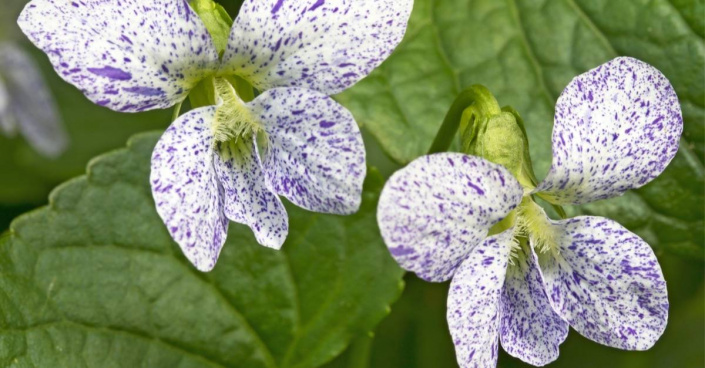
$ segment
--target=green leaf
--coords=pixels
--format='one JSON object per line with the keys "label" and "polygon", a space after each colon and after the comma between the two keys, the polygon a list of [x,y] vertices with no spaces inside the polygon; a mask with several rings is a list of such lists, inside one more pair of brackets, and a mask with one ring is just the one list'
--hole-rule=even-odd
{"label": "green leaf", "polygon": [[389,306],[400,294],[402,271],[395,265],[376,230],[375,207],[382,180],[373,170],[367,180],[360,213],[347,217],[315,214],[288,205],[291,230],[282,252],[259,246],[248,228],[233,224],[216,269],[206,274],[195,271],[172,241],[155,211],[148,180],[151,152],[160,134],[150,133],[133,138],[128,147],[92,160],[86,176],[65,183],[52,193],[49,206],[18,218],[0,241],[0,366],[85,367],[316,367],[336,357],[355,336],[367,333],[388,313]]}
{"label": "green leaf", "polygon": [[629,228],[639,230],[655,247],[702,259],[705,239],[703,235],[705,169],[702,164],[705,150],[705,73],[704,8],[702,2],[658,0],[506,0],[417,0],[405,39],[391,58],[370,76],[355,87],[338,96],[339,100],[352,110],[358,121],[374,135],[388,154],[400,163],[405,163],[423,154],[428,150],[450,104],[462,89],[473,84],[486,85],[502,105],[511,105],[521,114],[526,124],[534,166],[539,178],[544,176],[551,164],[551,136],[555,100],[572,78],[619,55],[628,55],[645,61],[660,69],[674,85],[681,101],[685,120],[684,134],[680,153],[662,176],[646,187],[632,193],[616,205],[608,201],[593,204],[585,208],[586,213],[608,216],[622,222],[630,222],[634,212],[641,211],[639,221]]}

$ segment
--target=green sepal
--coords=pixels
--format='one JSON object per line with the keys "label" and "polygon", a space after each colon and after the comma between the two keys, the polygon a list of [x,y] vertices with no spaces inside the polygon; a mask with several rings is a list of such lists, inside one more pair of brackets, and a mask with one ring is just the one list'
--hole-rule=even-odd
{"label": "green sepal", "polygon": [[451,145],[455,137],[462,119],[467,110],[475,111],[478,116],[489,116],[501,112],[499,105],[494,97],[487,88],[481,85],[472,85],[459,93],[455,100],[448,111],[440,128],[428,152],[430,154],[442,152],[446,152]]}
{"label": "green sepal", "polygon": [[220,5],[211,0],[191,0],[190,4],[193,9],[200,17],[210,34],[220,57],[222,56],[227,46],[233,21],[233,20],[224,8]]}
{"label": "green sepal", "polygon": [[208,77],[197,84],[191,91],[188,96],[192,109],[208,106],[216,105],[216,94],[214,81],[214,77]]}
{"label": "green sepal", "polygon": [[462,152],[481,157],[506,167],[525,188],[533,189],[538,184],[534,173],[529,150],[529,144],[524,123],[519,114],[511,107],[500,108],[493,96],[485,88],[482,93],[483,99],[471,105],[463,112],[459,130]]}
{"label": "green sepal", "polygon": [[536,178],[534,171],[531,157],[528,137],[524,122],[520,115],[513,107],[509,106],[502,107],[503,112],[511,113],[515,117],[517,125],[521,130],[523,141],[523,152],[522,171],[525,177],[525,180],[529,182],[533,188],[534,187],[538,186],[538,181]]}
{"label": "green sepal", "polygon": [[524,162],[524,143],[523,134],[516,121],[515,117],[510,113],[503,112],[489,117],[483,116],[476,118],[471,114],[470,118],[473,122],[461,121],[462,148],[464,153],[481,157],[505,167],[525,186],[532,183],[525,183],[520,180],[528,175],[523,174]]}

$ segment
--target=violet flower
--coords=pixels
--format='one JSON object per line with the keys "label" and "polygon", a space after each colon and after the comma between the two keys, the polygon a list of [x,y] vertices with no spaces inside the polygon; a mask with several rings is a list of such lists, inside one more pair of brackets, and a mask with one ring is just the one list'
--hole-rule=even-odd
{"label": "violet flower", "polygon": [[[136,0],[104,1],[32,0],[21,15],[18,23],[31,40],[48,55],[59,75],[78,87],[94,102],[118,111],[132,112],[170,107],[183,101],[191,90],[201,85],[216,93],[215,104],[191,110],[174,121],[156,146],[152,159],[151,185],[158,212],[188,259],[201,271],[212,270],[225,241],[229,220],[250,226],[260,244],[279,249],[288,235],[288,217],[279,195],[310,211],[348,215],[358,210],[366,168],[364,147],[358,127],[349,111],[327,96],[341,92],[359,81],[385,60],[403,38],[414,0],[246,0],[231,30],[221,58],[207,27],[185,0]],[[245,101],[237,87],[240,80],[262,92],[253,101]],[[264,137],[265,147],[258,147],[257,136]]]}
{"label": "violet flower", "polygon": [[537,367],[557,360],[560,345],[567,336],[569,325],[584,336],[601,344],[628,350],[646,350],[655,343],[666,327],[668,312],[666,283],[655,255],[648,244],[616,222],[602,217],[584,216],[558,221],[551,221],[531,197],[537,195],[556,205],[580,204],[621,195],[628,190],[643,186],[661,173],[676,154],[682,129],[682,117],[676,93],[665,77],[655,68],[632,58],[617,58],[574,79],[567,87],[557,102],[553,135],[553,163],[547,178],[536,188],[523,188],[507,169],[478,157],[457,153],[442,153],[421,157],[393,175],[385,187],[379,201],[378,220],[382,234],[392,254],[402,267],[429,281],[442,282],[452,278],[448,299],[447,316],[460,367],[496,367],[498,340],[509,354]]}

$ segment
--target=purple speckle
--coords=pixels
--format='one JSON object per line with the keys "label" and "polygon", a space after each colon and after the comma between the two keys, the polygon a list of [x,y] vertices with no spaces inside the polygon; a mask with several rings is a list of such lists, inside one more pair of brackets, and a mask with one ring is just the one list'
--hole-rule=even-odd
{"label": "purple speckle", "polygon": [[158,88],[142,87],[130,87],[128,88],[123,88],[124,91],[127,92],[133,93],[145,96],[159,96],[164,94],[164,91]]}
{"label": "purple speckle", "polygon": [[276,14],[281,8],[283,4],[284,0],[278,0],[278,1],[273,8],[271,12],[272,14]]}
{"label": "purple speckle", "polygon": [[108,66],[101,68],[88,68],[87,70],[92,73],[96,75],[109,78],[115,80],[127,81],[133,79],[131,74],[120,69]]}

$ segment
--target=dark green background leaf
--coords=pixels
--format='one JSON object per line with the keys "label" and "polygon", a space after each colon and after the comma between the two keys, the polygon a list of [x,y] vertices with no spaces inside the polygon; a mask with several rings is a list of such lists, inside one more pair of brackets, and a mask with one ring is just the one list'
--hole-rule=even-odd
{"label": "dark green background leaf", "polygon": [[703,233],[705,171],[703,167],[705,128],[705,45],[703,38],[705,11],[702,1],[633,0],[417,0],[405,41],[385,64],[357,86],[339,96],[339,100],[351,109],[360,123],[374,135],[386,151],[399,162],[405,163],[423,154],[428,149],[448,107],[461,89],[472,84],[484,84],[495,94],[501,104],[516,107],[526,122],[537,175],[543,177],[551,164],[551,134],[555,101],[563,89],[573,77],[618,55],[637,57],[659,68],[671,81],[679,94],[685,118],[685,131],[679,155],[661,177],[646,187],[614,202],[604,201],[582,208],[584,212],[614,218],[640,234],[653,246],[693,258],[703,259],[705,237]]}
{"label": "dark green background leaf", "polygon": [[52,193],[50,206],[20,217],[0,242],[0,366],[79,367],[317,367],[339,354],[354,336],[369,332],[388,312],[388,305],[400,295],[402,272],[388,254],[376,230],[375,207],[382,180],[374,171],[368,177],[360,213],[346,217],[315,214],[288,205],[291,231],[282,253],[259,246],[247,227],[233,225],[217,267],[212,273],[202,274],[189,265],[169,236],[154,209],[148,180],[151,151],[160,134],[152,133],[133,138],[129,147],[97,158],[89,166],[88,175],[66,183]]}

